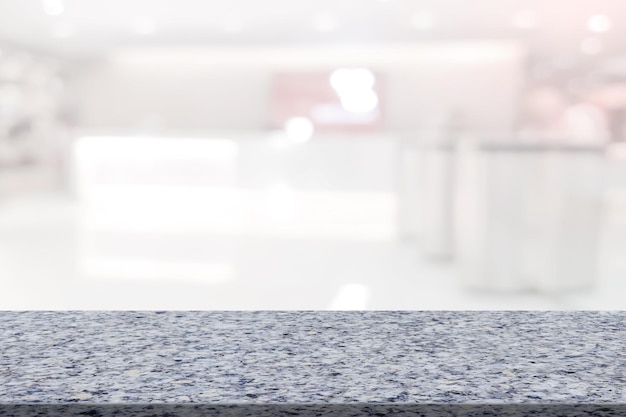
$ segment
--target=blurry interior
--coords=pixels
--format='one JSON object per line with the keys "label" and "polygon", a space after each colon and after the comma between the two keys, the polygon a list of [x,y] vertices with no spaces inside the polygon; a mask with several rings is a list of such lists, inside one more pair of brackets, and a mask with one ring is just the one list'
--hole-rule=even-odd
{"label": "blurry interior", "polygon": [[621,0],[278,0],[254,1],[161,0],[0,0],[0,309],[449,309],[623,309],[626,305],[626,87],[626,4]]}

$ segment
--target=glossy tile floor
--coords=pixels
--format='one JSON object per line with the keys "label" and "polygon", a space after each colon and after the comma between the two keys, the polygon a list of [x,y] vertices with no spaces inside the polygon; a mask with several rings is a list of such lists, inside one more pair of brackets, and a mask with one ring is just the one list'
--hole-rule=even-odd
{"label": "glossy tile floor", "polygon": [[342,236],[316,236],[303,238],[307,230],[271,236],[256,226],[253,233],[214,232],[208,227],[191,230],[183,224],[164,226],[159,230],[123,230],[98,230],[84,220],[83,208],[70,198],[59,195],[40,195],[0,203],[0,309],[362,309],[625,309],[626,259],[618,253],[626,235],[626,218],[613,215],[609,234],[605,233],[604,246],[614,250],[603,250],[601,278],[593,292],[545,295],[537,294],[495,294],[466,292],[458,284],[453,264],[428,262],[420,258],[414,244],[397,242],[380,231],[364,238],[346,233]]}
{"label": "glossy tile floor", "polygon": [[142,146],[113,148],[110,140],[104,149],[99,144],[79,150],[74,193],[40,193],[0,199],[0,309],[223,309],[238,310],[261,309],[422,309],[471,310],[510,309],[626,309],[626,186],[614,183],[608,195],[600,251],[600,274],[593,291],[545,294],[531,293],[483,293],[463,289],[454,263],[424,260],[416,243],[396,239],[396,200],[393,188],[393,148],[376,141],[360,142],[359,147],[341,142],[309,148],[305,152],[243,145],[237,150],[238,172],[232,173],[233,147],[216,141],[205,154],[194,141],[185,151],[150,145],[148,155]]}

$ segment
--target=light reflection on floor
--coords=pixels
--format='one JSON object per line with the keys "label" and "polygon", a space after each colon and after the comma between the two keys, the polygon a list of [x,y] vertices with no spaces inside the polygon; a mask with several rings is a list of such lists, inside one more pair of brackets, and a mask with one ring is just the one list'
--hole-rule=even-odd
{"label": "light reflection on floor", "polygon": [[[444,263],[430,263],[420,259],[413,244],[384,240],[301,239],[290,237],[238,236],[185,231],[177,233],[119,232],[87,232],[81,228],[76,214],[81,209],[67,197],[43,196],[2,203],[0,207],[0,308],[5,309],[361,309],[617,309],[624,307],[623,295],[626,290],[622,279],[626,266],[620,256],[606,257],[601,281],[596,292],[555,295],[525,294],[491,294],[466,292],[456,285],[454,266]],[[616,233],[608,239],[620,239]]]}

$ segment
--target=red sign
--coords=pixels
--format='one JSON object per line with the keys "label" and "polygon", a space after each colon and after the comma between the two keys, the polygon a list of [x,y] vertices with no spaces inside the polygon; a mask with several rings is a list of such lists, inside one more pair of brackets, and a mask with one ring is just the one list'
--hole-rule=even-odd
{"label": "red sign", "polygon": [[291,118],[306,118],[310,120],[316,132],[370,132],[377,131],[381,124],[381,87],[380,78],[371,71],[364,68],[344,68],[324,73],[302,73],[280,74],[275,77],[273,88],[272,122],[275,128],[283,128]]}

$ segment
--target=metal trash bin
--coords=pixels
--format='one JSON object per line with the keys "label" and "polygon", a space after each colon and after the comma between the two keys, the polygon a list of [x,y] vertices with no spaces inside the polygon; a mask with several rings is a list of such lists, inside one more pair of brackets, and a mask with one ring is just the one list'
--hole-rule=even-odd
{"label": "metal trash bin", "polygon": [[602,146],[583,146],[540,143],[480,143],[464,147],[458,151],[457,202],[455,207],[456,249],[463,286],[485,290],[514,291],[553,291],[588,288],[592,286],[597,274],[598,255],[604,185],[604,155]]}

